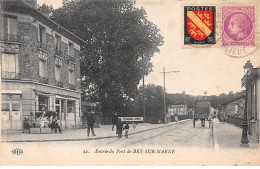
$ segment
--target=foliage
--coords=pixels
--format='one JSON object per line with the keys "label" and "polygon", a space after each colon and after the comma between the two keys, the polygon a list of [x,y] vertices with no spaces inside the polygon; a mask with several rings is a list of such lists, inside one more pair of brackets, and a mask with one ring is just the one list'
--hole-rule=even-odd
{"label": "foliage", "polygon": [[44,112],[40,111],[39,112],[35,112],[35,119],[41,118],[43,116]]}
{"label": "foliage", "polygon": [[56,113],[58,112],[52,111],[47,111],[44,116],[49,118],[50,120],[51,117],[54,118],[59,115]]}
{"label": "foliage", "polygon": [[[145,102],[146,112],[145,117],[155,117],[159,118],[164,116],[163,93],[163,88],[160,86],[158,86],[151,84],[147,85],[146,84],[144,90],[145,92]],[[186,104],[188,108],[194,108],[195,104],[198,99],[202,97],[203,96],[196,96],[188,95],[184,93],[180,94],[168,94],[166,91],[166,107],[167,109],[169,105]],[[216,95],[208,96],[203,97],[212,104],[210,105],[215,109],[219,108],[220,109],[222,105],[226,102],[243,95],[243,92],[238,92],[234,94],[231,90],[228,95],[223,93],[217,96]],[[142,86],[141,86],[138,91],[139,95],[135,98],[134,106],[134,111],[136,111],[137,116],[143,116],[143,97]]]}
{"label": "foliage", "polygon": [[[61,25],[86,41],[88,43],[82,46],[83,51],[81,57],[81,69],[82,89],[87,96],[89,101],[97,101],[101,103],[101,111],[104,116],[110,116],[113,111],[124,114],[130,113],[133,104],[132,99],[137,95],[137,86],[143,75],[146,75],[152,71],[151,57],[157,52],[159,52],[159,46],[163,44],[163,37],[159,34],[159,30],[157,26],[147,19],[146,13],[143,7],[139,9],[135,7],[135,2],[130,0],[77,0],[72,1],[63,1],[63,7],[53,11],[52,19]],[[143,56],[143,65],[142,63]]]}
{"label": "foliage", "polygon": [[48,13],[52,14],[54,10],[54,9],[50,4],[50,6],[44,3],[42,5],[37,7],[37,11],[38,10],[42,13]]}
{"label": "foliage", "polygon": [[[144,90],[145,94],[145,104],[146,110],[145,117],[164,117],[164,112],[163,93],[163,88],[160,86],[158,86],[151,84],[147,85],[146,84]],[[137,109],[138,114],[142,116],[143,114],[143,100],[142,87],[140,87],[139,90],[139,94],[135,100],[135,106],[137,107],[136,111]]]}

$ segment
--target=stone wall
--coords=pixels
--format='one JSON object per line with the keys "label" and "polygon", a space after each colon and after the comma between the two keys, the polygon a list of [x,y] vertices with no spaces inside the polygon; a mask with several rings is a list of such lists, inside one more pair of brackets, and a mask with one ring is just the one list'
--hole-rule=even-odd
{"label": "stone wall", "polygon": [[[18,34],[21,38],[20,52],[19,57],[19,64],[21,76],[22,79],[39,80],[39,59],[38,54],[40,45],[38,39],[38,28],[29,23],[19,22],[18,29]],[[46,33],[46,45],[48,54],[47,61],[47,70],[48,84],[56,85],[55,76],[55,50],[56,48],[54,40],[54,35]],[[61,50],[63,59],[61,71],[61,81],[64,85],[65,88],[69,88],[69,79],[68,60],[73,57],[68,56],[68,45],[62,41],[61,46]],[[75,82],[76,90],[80,90],[80,81],[76,80],[80,78],[80,52],[74,48],[75,52],[74,53],[73,62],[75,62]]]}

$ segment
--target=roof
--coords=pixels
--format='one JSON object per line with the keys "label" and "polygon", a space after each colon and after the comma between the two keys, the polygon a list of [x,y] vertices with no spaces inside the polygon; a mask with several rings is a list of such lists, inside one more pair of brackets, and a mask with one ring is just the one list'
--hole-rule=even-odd
{"label": "roof", "polygon": [[245,95],[240,95],[242,96],[239,96],[224,103],[222,104],[225,105],[226,105],[233,102],[238,100],[242,98],[245,98]]}
{"label": "roof", "polygon": [[46,17],[36,9],[32,7],[26,3],[20,0],[3,0],[3,9],[4,11],[8,11],[16,13],[22,13],[29,14],[34,17],[34,18],[47,25],[51,28],[53,29],[64,36],[79,44],[86,44],[87,42],[74,34],[61,26],[47,17]]}

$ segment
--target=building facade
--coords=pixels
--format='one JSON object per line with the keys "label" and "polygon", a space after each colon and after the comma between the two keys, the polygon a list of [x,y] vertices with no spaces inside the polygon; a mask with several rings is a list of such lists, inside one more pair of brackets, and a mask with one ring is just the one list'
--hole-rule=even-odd
{"label": "building facade", "polygon": [[248,126],[249,126],[248,131],[251,136],[259,140],[259,130],[260,102],[260,68],[252,68],[248,70],[242,79],[242,86],[245,86],[246,88],[246,109],[247,114],[246,115]]}
{"label": "building facade", "polygon": [[228,120],[228,116],[232,116],[243,119],[244,117],[245,101],[245,97],[246,96],[242,95],[238,97],[228,101],[229,102],[224,103],[223,106],[220,118],[221,118],[221,121],[226,121]]}
{"label": "building facade", "polygon": [[81,109],[81,95],[80,73],[80,45],[86,42],[49,19],[47,15],[41,14],[37,9],[37,0],[2,0],[1,6],[3,11],[1,17],[2,24],[0,40],[1,52],[1,87],[2,105],[1,109],[2,113],[2,131],[21,131],[23,128],[23,122],[26,118],[32,120],[35,113],[39,111],[56,111],[58,115],[58,122],[63,129],[71,128],[75,128],[80,125]]}

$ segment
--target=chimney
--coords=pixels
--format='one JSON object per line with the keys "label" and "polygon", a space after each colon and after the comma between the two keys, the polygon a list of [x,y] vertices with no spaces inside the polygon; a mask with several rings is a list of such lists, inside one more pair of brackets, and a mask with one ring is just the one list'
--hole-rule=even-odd
{"label": "chimney", "polygon": [[35,9],[37,9],[37,0],[21,0],[30,6]]}

